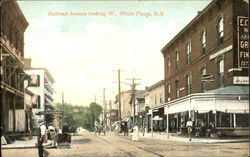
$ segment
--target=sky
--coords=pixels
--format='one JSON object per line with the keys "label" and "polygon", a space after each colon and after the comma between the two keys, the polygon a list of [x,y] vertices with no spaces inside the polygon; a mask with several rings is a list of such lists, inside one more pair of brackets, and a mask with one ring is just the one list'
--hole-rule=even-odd
{"label": "sky", "polygon": [[61,102],[62,91],[64,94],[64,101],[76,105],[88,105],[95,100],[101,105],[103,100],[103,90],[105,87],[105,100],[115,100],[115,95],[118,94],[118,76],[117,69],[121,69],[121,91],[130,89],[131,78],[137,78],[137,89],[145,89],[145,86],[150,86],[159,81],[164,79],[164,60],[160,50],[197,15],[197,12],[205,8],[212,0],[190,0],[140,1],[71,1],[17,1],[20,7],[29,24],[24,34],[25,42],[24,50],[25,58],[32,58],[32,67],[44,67],[49,70],[56,82],[53,86],[55,92],[53,96],[55,102]]}

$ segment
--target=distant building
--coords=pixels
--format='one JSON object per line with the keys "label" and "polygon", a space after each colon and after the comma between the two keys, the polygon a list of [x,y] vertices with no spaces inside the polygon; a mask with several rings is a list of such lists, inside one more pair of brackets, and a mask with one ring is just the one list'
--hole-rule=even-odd
{"label": "distant building", "polygon": [[164,80],[160,80],[160,81],[148,87],[146,87],[146,90],[147,92],[145,96],[146,101],[146,105],[148,108],[147,118],[147,122],[148,130],[152,130],[152,126],[154,130],[158,130],[159,131],[163,129],[163,125],[166,120],[164,116],[164,112],[163,108],[154,108],[165,103],[165,82]]}
{"label": "distant building", "polygon": [[10,0],[6,1],[1,1],[1,30],[0,45],[1,49],[0,54],[0,68],[1,94],[0,98],[1,124],[1,131],[4,135],[9,134],[14,134],[26,133],[27,131],[25,127],[24,94],[24,89],[23,82],[27,78],[24,72],[24,33],[27,27],[28,27],[28,23],[20,8],[15,0]]}
{"label": "distant building", "polygon": [[216,129],[218,135],[249,135],[248,126],[249,128],[249,72],[249,51],[248,42],[249,38],[248,33],[248,2],[241,0],[230,0],[224,1],[218,0],[214,0],[204,9],[183,29],[167,44],[163,47],[161,51],[164,57],[165,91],[165,97],[166,103],[153,108],[165,111],[164,115],[169,119],[169,123],[162,126],[174,132],[182,132],[188,117],[191,117],[198,129],[203,122],[207,130],[212,127]]}
{"label": "distant building", "polygon": [[[53,103],[53,98],[54,88],[53,90],[54,79],[48,69],[44,68],[37,68],[31,67],[31,60],[26,58],[25,63],[25,73],[29,75],[31,80],[29,82],[25,82],[25,86],[31,91],[35,94],[32,98],[32,109],[34,116],[33,126],[35,129],[38,125],[38,120],[43,120],[46,125],[50,124],[48,123],[53,123],[54,118],[53,111],[55,111],[55,107]],[[41,113],[40,114],[40,115],[37,114]]]}

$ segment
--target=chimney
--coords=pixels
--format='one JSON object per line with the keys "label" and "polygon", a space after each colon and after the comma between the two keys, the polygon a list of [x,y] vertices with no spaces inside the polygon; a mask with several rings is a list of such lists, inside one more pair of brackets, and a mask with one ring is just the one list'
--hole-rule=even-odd
{"label": "chimney", "polygon": [[24,68],[26,69],[30,69],[31,67],[31,58],[25,58],[24,61]]}

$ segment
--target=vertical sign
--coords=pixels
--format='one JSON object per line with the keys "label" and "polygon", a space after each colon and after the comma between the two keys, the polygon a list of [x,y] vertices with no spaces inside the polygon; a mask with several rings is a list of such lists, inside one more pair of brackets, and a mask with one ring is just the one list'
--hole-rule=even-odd
{"label": "vertical sign", "polygon": [[246,17],[238,16],[237,20],[238,30],[238,67],[241,68],[248,68],[249,64],[249,60],[248,43],[249,36],[248,33],[248,17]]}

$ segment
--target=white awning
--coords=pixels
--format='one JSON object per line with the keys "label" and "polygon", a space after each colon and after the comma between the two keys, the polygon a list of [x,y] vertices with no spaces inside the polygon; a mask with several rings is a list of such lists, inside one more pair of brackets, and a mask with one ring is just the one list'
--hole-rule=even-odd
{"label": "white awning", "polygon": [[162,120],[164,119],[158,116],[154,116],[153,119],[154,120]]}

